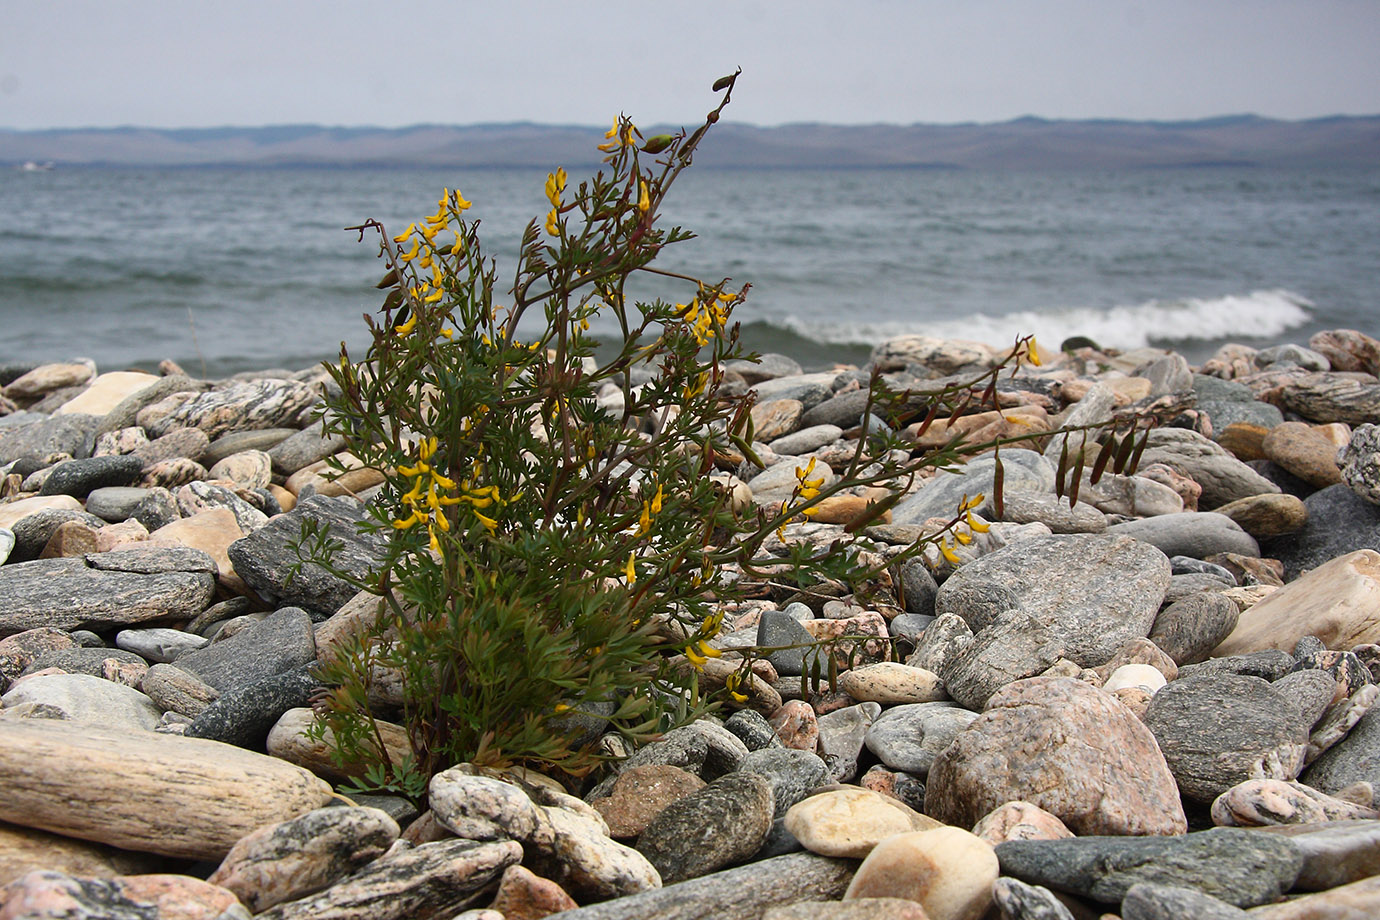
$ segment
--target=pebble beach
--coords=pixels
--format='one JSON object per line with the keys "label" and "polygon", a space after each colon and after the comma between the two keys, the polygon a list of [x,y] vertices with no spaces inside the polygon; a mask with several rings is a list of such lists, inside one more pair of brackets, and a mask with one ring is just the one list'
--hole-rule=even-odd
{"label": "pebble beach", "polygon": [[[321,569],[288,578],[303,519],[332,523],[340,567],[363,573],[382,552],[382,538],[356,529],[383,476],[363,467],[329,479],[325,462],[345,448],[312,420],[330,380],[319,366],[200,380],[168,361],[155,373],[102,369],[84,358],[0,370],[0,918],[475,920],[696,918],[966,920],[1237,918],[1287,920],[1380,917],[1380,910],[1380,519],[1380,339],[1339,328],[1270,349],[1227,344],[1199,366],[1168,350],[1071,348],[999,379],[996,409],[899,431],[923,451],[962,433],[972,441],[1051,432],[1003,451],[1005,499],[998,514],[990,456],[918,481],[894,509],[862,530],[869,551],[886,557],[937,531],[966,496],[984,496],[971,542],[897,564],[883,604],[844,593],[769,596],[731,606],[702,681],[723,684],[741,647],[784,648],[755,663],[744,701],[632,751],[601,741],[622,758],[575,788],[531,772],[494,777],[460,763],[432,778],[426,812],[396,796],[339,796],[348,776],[310,736],[315,670],[377,603]],[[754,448],[766,465],[719,471],[740,501],[779,506],[805,463],[829,479],[850,460],[874,367],[896,388],[936,389],[990,370],[1010,349],[909,334],[878,344],[867,364],[808,371],[781,354],[729,368],[732,386],[756,390]],[[1153,413],[1161,417],[1133,474],[1084,475],[1074,504],[1055,493],[1061,429]],[[785,538],[829,544],[875,495],[835,496]],[[816,640],[855,636],[861,653],[840,663],[837,687],[801,692]],[[406,751],[406,732],[385,724],[384,743]]]}

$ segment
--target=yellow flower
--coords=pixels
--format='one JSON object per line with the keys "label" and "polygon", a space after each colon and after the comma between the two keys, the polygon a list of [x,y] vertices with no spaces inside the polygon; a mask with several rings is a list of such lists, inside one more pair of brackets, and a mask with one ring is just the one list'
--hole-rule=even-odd
{"label": "yellow flower", "polygon": [[697,644],[699,654],[706,658],[719,658],[722,654],[721,650],[710,645],[704,640],[699,640]]}
{"label": "yellow flower", "polygon": [[555,172],[548,174],[545,186],[545,193],[553,208],[559,209],[561,205],[561,195],[566,185],[567,175],[563,168],[558,168]]}
{"label": "yellow flower", "polygon": [[415,509],[407,518],[392,521],[392,526],[396,529],[407,529],[419,523],[420,519]]}
{"label": "yellow flower", "polygon": [[1033,366],[1041,366],[1041,361],[1038,354],[1038,348],[1034,336],[1031,336],[1028,341],[1026,355],[1028,359]]}
{"label": "yellow flower", "polygon": [[440,301],[444,296],[444,291],[441,289],[437,289],[430,295],[424,298],[423,297],[424,302],[433,303]]}
{"label": "yellow flower", "polygon": [[414,241],[412,248],[405,252],[399,254],[400,259],[406,263],[416,258],[420,250],[421,240],[419,239]]}
{"label": "yellow flower", "polygon": [[491,533],[496,530],[498,522],[494,519],[481,514],[477,511],[474,511],[475,516],[486,529]]}
{"label": "yellow flower", "polygon": [[691,664],[697,670],[702,670],[707,659],[703,656],[697,653],[693,646],[688,645],[684,650],[684,654]]}
{"label": "yellow flower", "polygon": [[958,543],[963,545],[967,545],[971,543],[973,538],[971,532],[965,531],[955,531],[954,536]]}
{"label": "yellow flower", "polygon": [[725,680],[725,686],[734,700],[738,702],[746,702],[748,698],[747,694],[740,692],[739,689],[743,682],[743,674],[739,671],[733,671]]}
{"label": "yellow flower", "polygon": [[987,533],[990,529],[990,525],[974,517],[970,510],[966,517],[966,522],[968,526],[973,532],[980,533]]}
{"label": "yellow flower", "polygon": [[472,202],[468,201],[464,198],[459,190],[455,190],[453,194],[455,199],[454,208],[457,212],[462,212],[472,207]]}
{"label": "yellow flower", "polygon": [[652,500],[650,510],[653,515],[659,514],[662,508],[663,492],[662,486],[658,483],[657,491]]}
{"label": "yellow flower", "polygon": [[648,187],[645,181],[641,181],[638,205],[639,212],[644,214],[650,209],[650,200]]}
{"label": "yellow flower", "polygon": [[651,530],[651,520],[650,503],[643,502],[638,527],[636,534],[639,537],[643,536]]}
{"label": "yellow flower", "polygon": [[959,565],[961,561],[960,557],[955,553],[947,538],[941,538],[939,545],[939,549],[942,556],[953,565]]}
{"label": "yellow flower", "polygon": [[631,585],[635,583],[636,579],[635,556],[631,550],[624,568],[624,573],[628,584]]}
{"label": "yellow flower", "polygon": [[546,232],[552,236],[559,236],[559,227],[557,222],[558,212],[554,207],[549,213],[546,220],[545,227]]}
{"label": "yellow flower", "polygon": [[414,328],[417,322],[418,317],[414,310],[406,322],[396,328],[395,330],[398,336],[401,337],[408,335]]}
{"label": "yellow flower", "polygon": [[400,244],[406,241],[414,232],[416,228],[416,224],[412,223],[404,232],[394,237],[393,236],[393,241]]}
{"label": "yellow flower", "polygon": [[979,493],[970,500],[965,492],[960,503],[959,512],[966,512],[981,506],[985,499],[985,493]]}

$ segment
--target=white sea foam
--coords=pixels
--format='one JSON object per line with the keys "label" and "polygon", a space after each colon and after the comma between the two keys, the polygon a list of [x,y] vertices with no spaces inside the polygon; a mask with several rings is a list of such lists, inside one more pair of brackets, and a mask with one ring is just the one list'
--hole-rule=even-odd
{"label": "white sea foam", "polygon": [[975,340],[997,346],[1008,345],[1021,335],[1033,334],[1053,348],[1070,336],[1085,336],[1105,347],[1127,349],[1162,343],[1198,340],[1270,338],[1307,323],[1314,304],[1299,295],[1281,288],[1213,298],[1150,301],[1136,306],[1118,306],[1106,310],[1080,307],[1037,312],[1025,311],[996,316],[980,313],[939,320],[832,323],[789,318],[785,324],[799,335],[827,343],[874,344],[899,335],[922,334],[934,337]]}

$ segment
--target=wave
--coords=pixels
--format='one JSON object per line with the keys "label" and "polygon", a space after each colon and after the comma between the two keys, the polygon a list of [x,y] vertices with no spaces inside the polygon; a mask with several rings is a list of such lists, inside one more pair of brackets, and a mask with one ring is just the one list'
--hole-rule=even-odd
{"label": "wave", "polygon": [[1134,306],[1125,305],[1104,309],[1080,307],[990,315],[976,312],[959,318],[937,320],[824,322],[791,316],[773,322],[792,333],[821,343],[871,345],[902,335],[921,334],[941,338],[977,340],[996,346],[1010,345],[1018,336],[1033,334],[1052,347],[1072,336],[1085,336],[1105,347],[1125,349],[1172,343],[1224,339],[1271,338],[1308,323],[1315,305],[1304,297],[1282,288],[1221,297],[1150,301]]}

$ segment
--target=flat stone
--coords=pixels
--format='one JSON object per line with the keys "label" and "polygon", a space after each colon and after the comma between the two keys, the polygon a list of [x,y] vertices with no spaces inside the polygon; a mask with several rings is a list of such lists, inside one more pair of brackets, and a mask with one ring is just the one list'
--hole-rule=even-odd
{"label": "flat stone", "polygon": [[[0,634],[9,635],[40,626],[103,629],[156,620],[189,620],[206,607],[214,591],[214,576],[206,571],[165,571],[157,573],[116,568],[131,557],[110,558],[128,550],[70,558],[46,559],[0,566]],[[204,562],[213,570],[215,565],[207,558]]]}
{"label": "flat stone", "polygon": [[1259,827],[1275,825],[1300,824],[1358,819],[1377,819],[1380,815],[1375,809],[1339,799],[1297,782],[1271,779],[1249,779],[1222,793],[1212,804],[1211,812],[1214,824],[1221,826]]}
{"label": "flat stone", "polygon": [[1333,372],[1316,372],[1293,377],[1278,392],[1277,402],[1283,408],[1315,422],[1343,422],[1354,426],[1369,423],[1380,417],[1380,386],[1371,375]]}
{"label": "flat stone", "polygon": [[10,883],[0,894],[5,905],[4,916],[43,920],[67,920],[71,918],[100,918],[104,920],[143,920],[147,918],[176,918],[180,920],[248,920],[250,915],[230,892],[196,878],[180,875],[156,874],[111,878],[80,878],[53,871],[40,870],[32,872]]}
{"label": "flat stone", "polygon": [[521,845],[511,840],[484,842],[460,839],[450,839],[395,850],[368,864],[344,880],[314,895],[279,904],[255,916],[260,920],[406,920],[419,917],[453,917],[480,892],[497,881],[508,867],[519,863],[523,857]]}
{"label": "flat stone", "polygon": [[1066,678],[1036,677],[1009,684],[989,699],[986,710],[939,755],[928,775],[925,812],[949,824],[970,827],[999,805],[1013,800],[1028,801],[1059,817],[1076,834],[1177,834],[1187,829],[1177,786],[1150,730],[1111,696],[1083,682]]}
{"label": "flat stone", "polygon": [[139,505],[149,495],[150,489],[130,486],[109,486],[94,489],[88,494],[85,504],[86,511],[108,522],[117,523],[128,519]]}
{"label": "flat stone", "polygon": [[33,420],[0,427],[0,465],[22,458],[43,458],[61,454],[73,457],[88,457],[96,435],[95,429],[101,420],[100,416],[75,413],[57,416],[44,416],[33,412]]}
{"label": "flat stone", "polygon": [[773,813],[772,784],[764,777],[750,772],[736,772],[719,778],[707,786],[669,805],[656,816],[638,838],[637,847],[656,868],[665,884],[701,876],[749,858],[760,848],[771,828]]}
{"label": "flat stone", "polygon": [[1179,920],[1190,917],[1200,920],[1248,920],[1250,914],[1226,902],[1193,889],[1153,883],[1141,882],[1131,886],[1122,900],[1121,909],[1122,920]]}
{"label": "flat stone", "polygon": [[229,745],[150,732],[118,731],[52,720],[16,720],[0,736],[0,820],[139,851],[193,859],[221,859],[242,836],[267,823],[295,816],[324,805],[332,796],[330,785],[297,766]]}
{"label": "flat stone", "polygon": [[233,892],[245,906],[257,914],[279,903],[317,892],[384,854],[399,836],[399,826],[389,815],[375,808],[338,807],[314,810],[291,820],[266,825],[239,840],[206,881]]}
{"label": "flat stone", "polygon": [[895,662],[880,662],[844,671],[839,678],[839,687],[857,701],[870,701],[886,704],[923,703],[946,699],[946,693],[938,675],[923,669]]}
{"label": "flat stone", "polygon": [[161,377],[143,372],[125,371],[114,371],[100,374],[91,379],[86,389],[54,410],[53,415],[74,413],[105,416],[130,397],[142,392],[157,384]]}
{"label": "flat stone", "polygon": [[1181,512],[1125,522],[1108,527],[1108,534],[1132,537],[1156,547],[1168,556],[1187,556],[1199,559],[1217,553],[1228,552],[1246,556],[1260,556],[1260,550],[1256,541],[1229,517],[1213,512]]}
{"label": "flat stone", "polygon": [[294,605],[326,615],[333,614],[357,593],[356,588],[312,562],[305,563],[289,586],[288,579],[291,568],[297,561],[289,545],[299,537],[302,520],[308,519],[329,527],[330,537],[345,544],[332,557],[333,564],[341,569],[362,576],[382,559],[386,538],[376,534],[365,534],[359,528],[365,519],[362,508],[356,500],[345,498],[311,497],[299,503],[293,511],[275,518],[256,531],[231,545],[228,554],[239,576],[261,597],[273,599],[281,605]]}
{"label": "flat stone", "polygon": [[1367,879],[1380,874],[1380,822],[1373,819],[1338,819],[1316,823],[1276,825],[1265,830],[1288,839],[1302,853],[1304,864],[1294,888],[1299,891],[1321,891]]}
{"label": "flat stone", "polygon": [[50,870],[73,876],[100,877],[153,873],[164,867],[163,858],[62,836],[35,829],[0,823],[0,886],[5,885],[34,870]]}
{"label": "flat stone", "polygon": [[5,386],[3,390],[5,396],[12,400],[31,401],[57,390],[85,384],[95,375],[94,365],[85,359],[79,361],[43,364],[25,373]]}
{"label": "flat stone", "polygon": [[149,697],[164,712],[172,711],[188,718],[194,718],[219,696],[219,691],[203,682],[188,672],[169,664],[158,663],[152,666],[143,676],[139,689]]}
{"label": "flat stone", "polygon": [[961,731],[979,717],[977,713],[948,702],[929,702],[897,706],[887,709],[868,729],[864,739],[867,747],[887,767],[923,777],[927,775],[935,759]]}
{"label": "flat stone", "polygon": [[1302,722],[1297,708],[1289,699],[1260,678],[1231,675],[1181,677],[1154,695],[1143,721],[1152,732],[1185,800],[1206,805],[1235,785],[1256,776],[1292,780],[1302,768],[1308,729]]}
{"label": "flat stone", "polygon": [[1213,653],[1219,657],[1272,648],[1291,652],[1302,638],[1309,635],[1315,636],[1329,648],[1348,649],[1353,646],[1380,641],[1380,551],[1359,550],[1332,560],[1279,589],[1241,614],[1237,626]]}
{"label": "flat stone", "polygon": [[1194,889],[1242,908],[1272,902],[1292,887],[1302,865],[1302,856],[1290,843],[1259,832],[1230,828],[1216,829],[1174,837],[1081,837],[1059,840],[1006,842],[995,847],[1002,874],[1110,904],[1118,904],[1134,884],[1148,882]]}
{"label": "flat stone", "polygon": [[[837,376],[836,372],[821,372],[774,378],[757,383],[752,388],[757,394],[759,405],[775,400],[795,400],[800,402],[805,410],[812,408],[831,396],[833,383]],[[756,437],[763,440],[769,440],[758,430]]]}
{"label": "flat stone", "polygon": [[1150,430],[1148,446],[1141,458],[1141,464],[1162,463],[1194,480],[1203,488],[1199,507],[1204,510],[1212,510],[1223,504],[1248,496],[1279,491],[1278,486],[1261,476],[1214,442],[1195,431],[1177,428],[1159,428]]}
{"label": "flat stone", "polygon": [[1045,524],[1054,533],[1101,533],[1107,529],[1107,516],[1093,506],[1081,502],[1070,507],[1068,500],[1048,493],[1017,492],[1005,497],[1003,520],[1022,524],[1036,522]]}
{"label": "flat stone", "polygon": [[1252,920],[1366,920],[1380,913],[1380,877],[1372,877],[1333,889],[1254,909],[1247,914]]}
{"label": "flat stone", "polygon": [[271,675],[282,673],[312,662],[316,657],[315,639],[309,616],[301,608],[283,607],[252,627],[223,640],[180,656],[176,665],[222,692],[251,684]]}
{"label": "flat stone", "polygon": [[856,867],[856,861],[819,856],[813,853],[791,853],[625,897],[564,912],[561,920],[713,920],[716,918],[761,916],[769,906],[786,906],[797,902],[817,900],[838,900],[844,893]]}
{"label": "flat stone", "polygon": [[1325,793],[1334,794],[1358,782],[1368,782],[1375,786],[1380,785],[1380,710],[1368,708],[1350,730],[1328,750],[1320,755],[1299,777],[1300,781]]}
{"label": "flat stone", "polygon": [[1296,532],[1304,528],[1308,521],[1308,511],[1305,502],[1294,495],[1273,493],[1244,498],[1220,506],[1215,512],[1229,518],[1248,534],[1258,540],[1264,540]]}
{"label": "flat stone", "polygon": [[99,677],[82,674],[52,674],[32,676],[15,685],[0,698],[5,713],[27,704],[48,708],[49,718],[59,718],[79,724],[98,725],[129,731],[152,731],[159,723],[161,712],[147,696],[137,690]]}
{"label": "flat stone", "polygon": [[1107,534],[1035,537],[1010,545],[960,567],[941,587],[935,602],[938,614],[957,613],[978,633],[1006,610],[1018,608],[1049,628],[1055,638],[1065,642],[1063,655],[1087,667],[1101,664],[1129,639],[1144,637],[1149,632],[1171,579],[1169,560],[1156,549],[1131,538]]}
{"label": "flat stone", "polygon": [[1236,627],[1240,613],[1234,602],[1218,592],[1202,592],[1189,595],[1164,608],[1157,616],[1148,637],[1179,666],[1204,661]]}
{"label": "flat stone", "polygon": [[[918,524],[934,517],[949,519],[958,515],[958,507],[965,497],[972,499],[983,494],[984,502],[973,509],[975,513],[987,518],[995,517],[994,494],[995,460],[989,456],[967,462],[958,472],[940,472],[893,508],[893,522],[899,524]],[[1054,467],[1037,452],[1013,447],[1002,452],[1004,475],[1004,493],[1014,494],[1027,492],[1050,493],[1054,491]]]}
{"label": "flat stone", "polygon": [[233,381],[203,393],[174,393],[140,410],[135,421],[147,430],[151,436],[158,437],[177,427],[198,427],[213,440],[229,431],[269,429],[282,426],[298,417],[317,400],[320,391],[314,386],[295,380],[262,378],[248,381]]}
{"label": "flat stone", "polygon": [[861,898],[843,902],[833,901],[802,901],[795,904],[768,908],[761,916],[761,920],[931,920],[919,904],[909,899],[886,897],[882,898]]}
{"label": "flat stone", "polygon": [[204,646],[208,640],[203,637],[180,630],[165,628],[145,628],[139,629],[122,630],[116,634],[115,643],[117,647],[136,653],[151,663],[169,663],[184,653]]}

